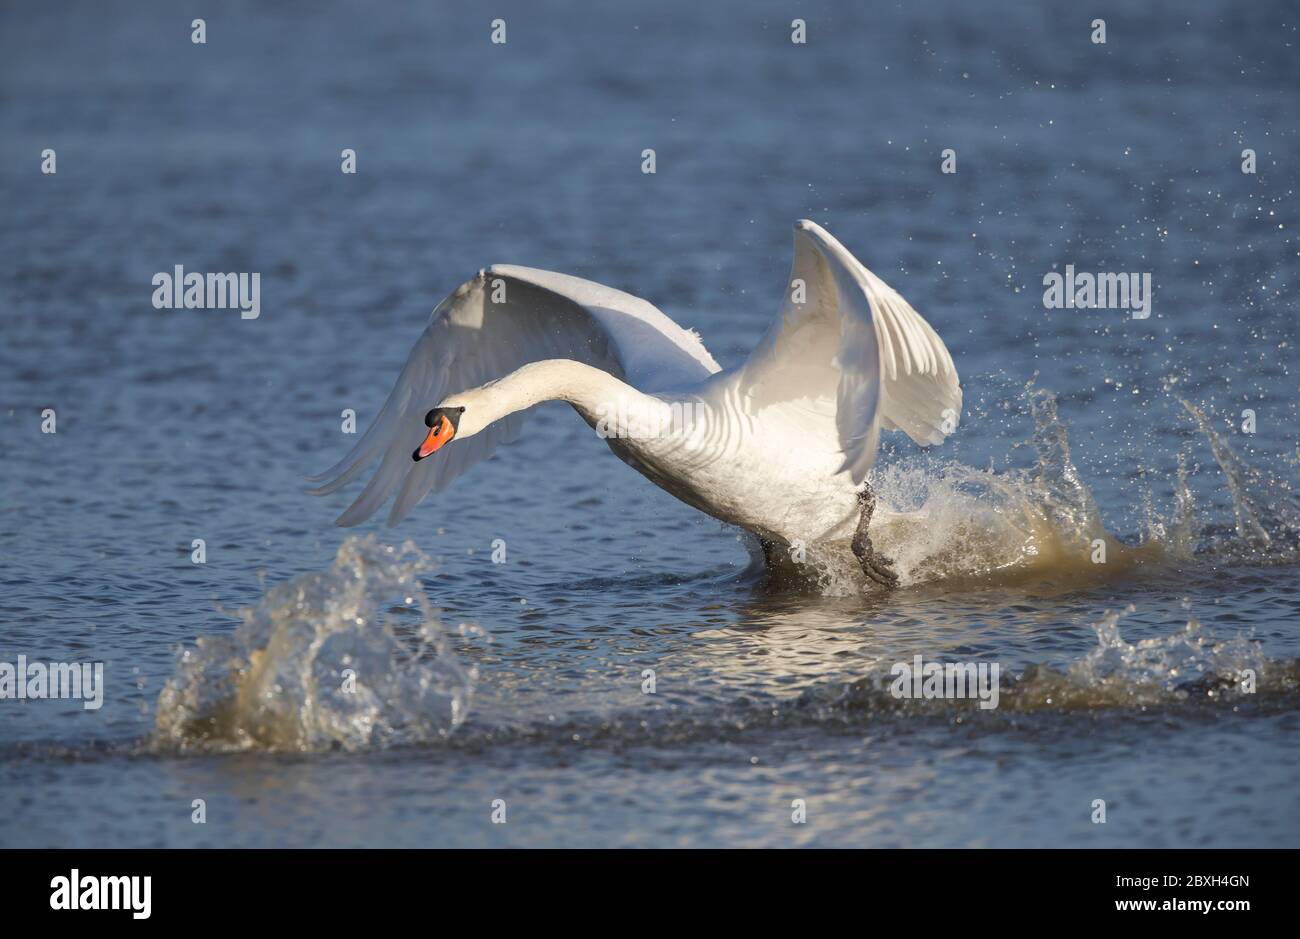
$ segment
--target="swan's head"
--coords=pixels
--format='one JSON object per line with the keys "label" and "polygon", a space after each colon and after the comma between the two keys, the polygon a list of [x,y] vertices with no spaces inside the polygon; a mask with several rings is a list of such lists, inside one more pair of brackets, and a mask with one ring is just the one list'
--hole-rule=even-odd
{"label": "swan's head", "polygon": [[460,427],[461,417],[467,409],[463,406],[444,406],[431,409],[425,416],[425,423],[430,429],[424,440],[412,454],[412,459],[417,462],[434,453],[457,436]]}

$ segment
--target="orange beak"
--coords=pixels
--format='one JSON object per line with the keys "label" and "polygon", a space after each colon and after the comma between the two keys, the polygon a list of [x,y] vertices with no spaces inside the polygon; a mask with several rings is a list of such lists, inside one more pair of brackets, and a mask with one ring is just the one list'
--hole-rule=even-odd
{"label": "orange beak", "polygon": [[413,460],[418,462],[437,451],[455,436],[456,431],[451,422],[445,415],[439,414],[422,443],[413,453]]}

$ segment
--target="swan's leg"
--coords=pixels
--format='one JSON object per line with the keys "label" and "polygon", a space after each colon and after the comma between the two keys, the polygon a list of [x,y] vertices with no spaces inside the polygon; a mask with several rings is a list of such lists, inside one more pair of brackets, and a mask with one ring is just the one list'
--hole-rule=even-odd
{"label": "swan's leg", "polygon": [[861,511],[859,522],[851,543],[852,551],[858,559],[864,572],[869,578],[886,587],[893,587],[898,585],[898,575],[892,570],[893,561],[885,555],[875,552],[868,534],[868,528],[876,503],[874,494],[867,484],[858,495]]}

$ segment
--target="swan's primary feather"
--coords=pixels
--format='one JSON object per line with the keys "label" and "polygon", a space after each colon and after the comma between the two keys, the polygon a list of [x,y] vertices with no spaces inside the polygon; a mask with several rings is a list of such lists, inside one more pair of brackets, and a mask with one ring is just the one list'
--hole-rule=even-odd
{"label": "swan's primary feather", "polygon": [[795,258],[781,314],[742,368],[741,387],[762,416],[765,407],[797,407],[805,414],[832,421],[844,456],[843,470],[849,471],[855,483],[862,481],[876,458],[881,430],[901,430],[919,445],[939,444],[955,427],[963,400],[956,369],[945,345],[928,323],[896,292],[854,258],[835,238],[811,221],[802,220],[795,226]]}
{"label": "swan's primary feather", "polygon": [[648,302],[608,287],[568,275],[498,264],[457,289],[436,308],[373,424],[342,461],[311,481],[322,483],[313,494],[329,494],[351,481],[382,455],[380,466],[356,500],[337,520],[341,526],[355,525],[373,515],[394,492],[398,493],[387,520],[394,525],[431,490],[441,490],[471,466],[490,457],[499,444],[517,438],[523,415],[515,414],[444,450],[436,460],[412,461],[411,452],[424,434],[424,415],[448,396],[500,378],[530,362],[546,359],[572,359],[604,370],[645,391],[697,384],[720,369],[697,335],[682,328]]}

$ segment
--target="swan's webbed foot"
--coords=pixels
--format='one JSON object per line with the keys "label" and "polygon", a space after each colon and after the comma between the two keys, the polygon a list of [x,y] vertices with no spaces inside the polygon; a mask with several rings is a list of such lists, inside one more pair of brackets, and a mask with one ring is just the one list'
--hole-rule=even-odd
{"label": "swan's webbed foot", "polygon": [[894,572],[892,559],[875,551],[868,535],[868,528],[876,503],[874,494],[867,484],[858,495],[861,511],[859,522],[851,543],[852,551],[859,561],[865,574],[874,581],[888,588],[897,587],[899,580],[898,575]]}

